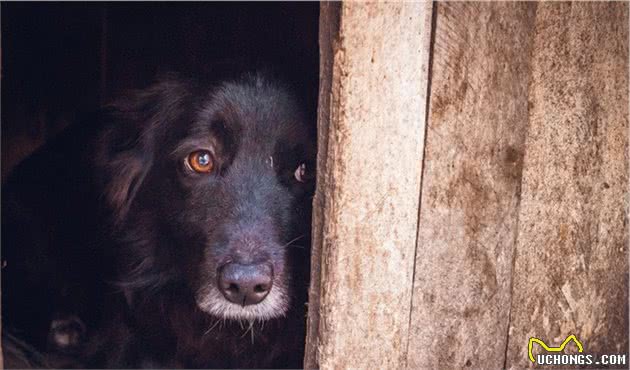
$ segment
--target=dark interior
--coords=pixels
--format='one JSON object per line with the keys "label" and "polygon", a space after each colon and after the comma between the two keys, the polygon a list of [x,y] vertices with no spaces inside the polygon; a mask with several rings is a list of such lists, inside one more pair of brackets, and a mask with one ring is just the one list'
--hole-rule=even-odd
{"label": "dark interior", "polygon": [[318,63],[318,3],[170,3],[5,3],[1,4],[2,16],[2,174],[3,181],[15,164],[69,125],[82,113],[92,111],[124,91],[148,86],[160,73],[175,72],[190,74],[216,74],[225,68],[248,70],[264,67],[280,73],[287,81],[295,85],[313,122],[317,106]]}

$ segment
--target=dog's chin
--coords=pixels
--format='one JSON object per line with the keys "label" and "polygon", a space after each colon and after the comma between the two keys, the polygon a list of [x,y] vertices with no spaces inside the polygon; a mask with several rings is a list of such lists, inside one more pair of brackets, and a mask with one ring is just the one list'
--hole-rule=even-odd
{"label": "dog's chin", "polygon": [[257,304],[244,306],[230,302],[216,289],[212,289],[204,294],[197,294],[197,306],[204,312],[212,316],[222,319],[244,321],[264,321],[284,317],[288,310],[290,302],[286,289],[274,286],[265,299]]}

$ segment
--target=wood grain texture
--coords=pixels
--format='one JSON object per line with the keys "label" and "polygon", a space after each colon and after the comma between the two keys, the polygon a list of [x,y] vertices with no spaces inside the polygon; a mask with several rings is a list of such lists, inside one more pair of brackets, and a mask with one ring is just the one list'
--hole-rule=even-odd
{"label": "wood grain texture", "polygon": [[514,244],[517,231],[520,184],[527,126],[527,93],[532,32],[536,3],[491,2],[475,3],[439,2],[436,6],[428,127],[425,151],[423,181],[409,348],[408,368],[501,368],[504,363],[510,301],[510,281]]}
{"label": "wood grain texture", "polygon": [[528,337],[538,337],[551,346],[557,346],[571,333],[583,342],[585,354],[628,353],[628,66],[628,2],[584,3],[541,3],[537,9],[529,109],[530,124],[524,168],[515,269],[507,368],[518,369],[532,365],[527,356]]}
{"label": "wood grain texture", "polygon": [[322,24],[320,31],[323,82],[320,92],[319,152],[318,185],[315,201],[314,242],[314,273],[309,305],[310,313],[306,368],[404,368],[406,356],[424,137],[431,8],[432,3],[350,3],[322,4],[321,22],[338,20],[338,32],[329,29],[330,24]]}
{"label": "wood grain texture", "polygon": [[327,197],[323,189],[327,189],[328,179],[323,169],[327,168],[328,142],[331,112],[333,102],[332,98],[333,68],[333,45],[338,43],[339,27],[339,19],[341,7],[341,2],[321,2],[320,7],[319,32],[320,54],[320,75],[319,84],[318,119],[317,190],[314,197],[313,204],[312,242],[311,253],[311,274],[309,294],[309,311],[308,315],[304,365],[308,369],[318,368],[318,357],[319,335],[318,336],[321,278],[321,259],[323,237],[324,217],[327,206],[326,201]]}

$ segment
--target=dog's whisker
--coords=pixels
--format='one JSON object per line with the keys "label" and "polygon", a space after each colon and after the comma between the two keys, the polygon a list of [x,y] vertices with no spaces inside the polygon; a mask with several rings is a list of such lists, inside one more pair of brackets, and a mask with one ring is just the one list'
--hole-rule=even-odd
{"label": "dog's whisker", "polygon": [[254,342],[254,325],[256,321],[257,320],[249,320],[248,319],[249,323],[242,336],[240,337],[243,338],[249,332],[251,335],[252,345]]}
{"label": "dog's whisker", "polygon": [[293,239],[284,245],[283,248],[286,247],[290,246],[293,243],[298,240],[299,240],[305,236],[304,234],[301,235]]}
{"label": "dog's whisker", "polygon": [[255,321],[251,321],[250,323],[251,339],[253,345],[254,343],[254,325]]}
{"label": "dog's whisker", "polygon": [[241,329],[243,329],[244,330],[242,335],[241,336],[242,339],[248,332],[249,330],[249,323],[247,326],[243,326],[243,320],[239,320],[240,326],[241,324]]}
{"label": "dog's whisker", "polygon": [[223,319],[217,319],[215,323],[207,330],[203,333],[204,336],[210,333],[222,320]]}

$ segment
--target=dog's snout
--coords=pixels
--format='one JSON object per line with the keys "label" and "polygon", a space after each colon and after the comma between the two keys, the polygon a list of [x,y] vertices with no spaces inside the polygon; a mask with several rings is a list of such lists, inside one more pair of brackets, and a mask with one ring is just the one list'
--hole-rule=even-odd
{"label": "dog's snout", "polygon": [[231,263],[222,267],[219,272],[219,280],[218,282],[219,288],[223,295],[231,302],[245,306],[259,303],[264,300],[271,289],[273,284],[273,271],[270,265],[264,264],[252,264],[246,265],[235,263]]}

